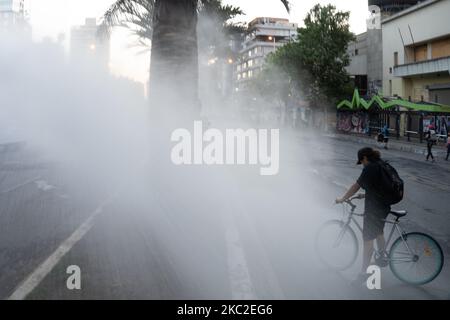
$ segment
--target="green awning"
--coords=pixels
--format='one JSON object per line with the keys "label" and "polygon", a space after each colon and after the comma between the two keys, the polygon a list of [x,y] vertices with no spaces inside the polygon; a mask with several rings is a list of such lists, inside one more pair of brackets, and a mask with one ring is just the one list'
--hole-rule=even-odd
{"label": "green awning", "polygon": [[393,108],[399,106],[404,107],[411,110],[427,112],[446,113],[450,113],[450,106],[439,104],[422,102],[420,103],[415,103],[408,101],[400,99],[384,99],[377,95],[372,97],[372,99],[368,102],[359,96],[359,90],[355,89],[352,101],[344,100],[338,104],[337,109],[347,108],[353,110],[363,108],[367,110],[372,107],[375,103],[382,109],[388,109]]}

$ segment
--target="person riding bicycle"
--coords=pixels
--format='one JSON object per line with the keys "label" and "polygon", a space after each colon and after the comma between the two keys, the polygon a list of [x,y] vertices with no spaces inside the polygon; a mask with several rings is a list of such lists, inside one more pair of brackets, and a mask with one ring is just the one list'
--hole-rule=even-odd
{"label": "person riding bicycle", "polygon": [[[360,176],[356,182],[352,185],[342,198],[336,199],[336,203],[342,203],[353,197],[361,188],[365,190],[365,195],[360,196],[365,198],[365,208],[363,226],[363,241],[364,239],[362,272],[354,281],[354,283],[364,283],[368,277],[366,272],[371,263],[371,258],[374,251],[374,240],[377,240],[377,248],[385,248],[384,228],[385,224],[385,220],[389,214],[391,209],[382,198],[380,195],[379,189],[382,184],[381,178],[382,174],[382,161],[380,152],[370,148],[364,148],[358,151],[358,160],[357,165],[362,164],[364,167]],[[383,267],[388,264],[380,258],[379,266]]]}

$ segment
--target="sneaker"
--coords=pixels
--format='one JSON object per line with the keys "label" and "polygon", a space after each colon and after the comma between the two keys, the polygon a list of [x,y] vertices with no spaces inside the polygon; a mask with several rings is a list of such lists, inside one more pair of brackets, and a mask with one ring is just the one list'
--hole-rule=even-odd
{"label": "sneaker", "polygon": [[375,263],[378,267],[383,268],[388,266],[389,264],[389,258],[386,252],[384,251],[380,253],[378,253],[376,254],[375,259]]}

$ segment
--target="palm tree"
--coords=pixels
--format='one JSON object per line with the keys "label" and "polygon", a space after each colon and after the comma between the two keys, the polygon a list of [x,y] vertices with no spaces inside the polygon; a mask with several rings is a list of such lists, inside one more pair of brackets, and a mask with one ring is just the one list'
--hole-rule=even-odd
{"label": "palm tree", "polygon": [[[118,24],[123,20],[124,16],[129,18],[128,21],[135,24],[146,22],[144,30],[147,36],[151,35],[152,41],[149,90],[150,100],[158,106],[163,104],[164,108],[175,107],[178,111],[182,111],[178,105],[182,104],[185,111],[198,113],[200,105],[198,99],[198,49],[197,30],[198,12],[203,7],[216,0],[117,0],[104,15],[103,25],[108,28]],[[284,5],[289,13],[289,0],[280,0]],[[148,14],[143,17],[144,11]]]}

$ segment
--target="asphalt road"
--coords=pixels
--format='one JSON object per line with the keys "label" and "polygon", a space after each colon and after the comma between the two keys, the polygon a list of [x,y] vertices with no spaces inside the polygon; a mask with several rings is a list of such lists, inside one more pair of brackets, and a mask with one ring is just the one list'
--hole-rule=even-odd
{"label": "asphalt road", "polygon": [[[360,299],[448,299],[450,294],[450,269],[446,263],[441,274],[434,282],[422,287],[404,285],[385,268],[382,273],[382,290],[369,291],[365,288],[354,288],[348,284],[359,270],[360,259],[351,269],[341,273],[331,272],[320,264],[314,251],[314,237],[319,226],[326,220],[341,217],[339,206],[333,205],[333,200],[356,179],[361,169],[355,165],[355,154],[360,146],[354,143],[282,132],[281,156],[280,175],[272,177],[260,177],[257,168],[161,167],[131,166],[130,171],[116,176],[114,172],[61,163],[30,149],[0,151],[0,298],[49,299]],[[398,207],[410,211],[403,224],[407,231],[424,231],[437,238],[448,258],[450,251],[450,164],[440,160],[437,164],[426,163],[420,155],[388,151],[382,153],[399,171],[406,182],[406,198]],[[67,267],[77,265],[81,271],[81,290],[68,290],[66,283],[68,278]]]}

